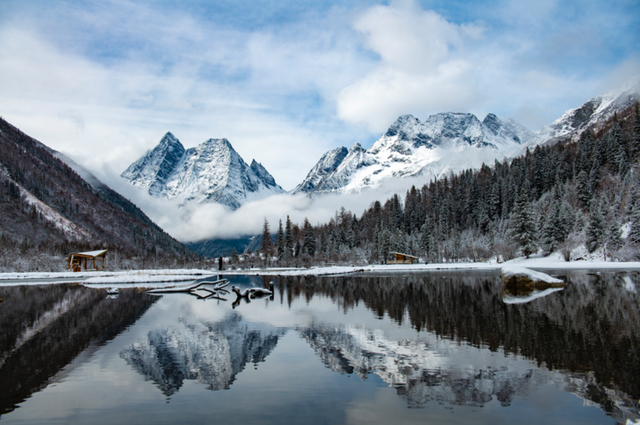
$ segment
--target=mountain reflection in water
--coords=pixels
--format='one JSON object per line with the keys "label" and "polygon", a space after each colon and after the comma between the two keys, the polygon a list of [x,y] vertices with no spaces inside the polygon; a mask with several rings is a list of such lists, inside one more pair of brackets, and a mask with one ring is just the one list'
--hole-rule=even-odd
{"label": "mountain reflection in water", "polygon": [[[7,301],[0,306],[0,415],[11,422],[11,411],[34,392],[44,391],[56,374],[93,342],[110,347],[121,364],[113,374],[137,374],[153,384],[156,393],[174,400],[189,380],[211,390],[247,391],[236,387],[236,381],[253,379],[245,371],[248,363],[266,368],[275,363],[280,342],[295,334],[334,375],[357,376],[367,384],[371,378],[393,389],[407,407],[431,409],[435,406],[483,407],[495,401],[510,409],[549,386],[580,397],[584,406],[596,406],[616,421],[640,420],[640,298],[637,292],[639,273],[590,274],[578,272],[552,274],[566,282],[565,289],[522,303],[506,303],[498,273],[444,272],[440,273],[314,277],[277,277],[274,298],[241,303],[233,310],[230,301],[200,300],[187,295],[149,296],[136,290],[123,290],[117,299],[107,300],[103,292],[72,285],[0,288],[0,296]],[[266,286],[271,278],[229,277],[239,287]],[[322,384],[310,370],[304,385],[323,395]],[[295,392],[298,378],[287,377],[285,368],[276,378]],[[335,401],[318,395],[318,403],[330,403],[339,410]],[[234,406],[218,405],[219,412],[234,411]],[[17,412],[27,408],[32,401],[26,401]],[[309,355],[299,348],[296,355]],[[133,378],[120,375],[123,382]]]}

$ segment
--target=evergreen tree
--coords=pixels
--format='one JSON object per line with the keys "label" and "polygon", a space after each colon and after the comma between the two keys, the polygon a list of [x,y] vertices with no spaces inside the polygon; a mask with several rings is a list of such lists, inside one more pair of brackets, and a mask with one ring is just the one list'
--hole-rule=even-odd
{"label": "evergreen tree", "polygon": [[640,244],[640,208],[636,207],[633,212],[631,216],[631,227],[630,232],[628,238],[631,243],[636,244]]}
{"label": "evergreen tree", "polygon": [[265,256],[265,258],[269,256],[273,253],[273,243],[270,232],[269,224],[266,218],[265,218],[263,227],[262,236],[261,250]]}
{"label": "evergreen tree", "polygon": [[387,261],[389,254],[391,250],[391,235],[388,229],[384,227],[381,227],[378,236],[378,256],[381,260],[383,264]]}
{"label": "evergreen tree", "polygon": [[592,203],[589,216],[589,223],[586,230],[586,246],[590,253],[594,252],[603,242],[605,234],[605,225],[604,218],[601,211],[600,204],[596,198]]}
{"label": "evergreen tree", "polygon": [[421,237],[420,242],[421,248],[425,255],[428,260],[432,260],[435,256],[436,252],[435,242],[434,227],[433,222],[428,215],[421,229]]}
{"label": "evergreen tree", "polygon": [[284,258],[285,248],[285,241],[283,228],[282,224],[282,220],[279,220],[279,225],[276,240],[277,255],[279,260],[281,260]]}
{"label": "evergreen tree", "polygon": [[313,227],[309,222],[307,218],[305,218],[303,227],[304,231],[304,236],[303,253],[305,253],[312,257],[315,255],[316,249],[316,239]]}
{"label": "evergreen tree", "polygon": [[231,255],[231,264],[236,265],[239,263],[239,257],[235,247],[233,247]]}
{"label": "evergreen tree", "polygon": [[640,154],[640,102],[636,102],[635,115],[633,133],[631,139],[631,146],[630,150],[631,156],[631,160],[634,161]]}
{"label": "evergreen tree", "polygon": [[605,237],[606,245],[607,249],[611,251],[615,251],[621,248],[623,243],[620,230],[621,226],[615,214],[611,213],[607,217],[606,221],[607,225]]}
{"label": "evergreen tree", "polygon": [[584,208],[588,207],[593,193],[590,186],[589,182],[589,178],[587,172],[583,170],[578,175],[576,179],[577,192],[578,198],[583,207]]}
{"label": "evergreen tree", "polygon": [[284,259],[290,258],[293,254],[294,245],[293,241],[292,228],[292,224],[289,215],[287,216],[285,227],[284,255]]}
{"label": "evergreen tree", "polygon": [[509,234],[510,238],[522,251],[524,255],[528,257],[537,250],[536,243],[536,231],[535,220],[528,201],[525,188],[523,188],[515,202],[510,222],[510,230]]}

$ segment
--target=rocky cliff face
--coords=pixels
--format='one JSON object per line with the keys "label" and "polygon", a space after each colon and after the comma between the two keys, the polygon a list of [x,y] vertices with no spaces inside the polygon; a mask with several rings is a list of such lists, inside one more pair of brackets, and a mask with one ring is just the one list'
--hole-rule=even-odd
{"label": "rocky cliff face", "polygon": [[226,139],[210,139],[196,147],[185,150],[181,143],[171,133],[167,133],[156,147],[144,156],[129,166],[121,175],[133,185],[147,192],[153,197],[170,199],[179,198],[186,202],[210,203],[215,202],[236,209],[246,202],[285,192],[263,166],[254,160],[249,167]]}

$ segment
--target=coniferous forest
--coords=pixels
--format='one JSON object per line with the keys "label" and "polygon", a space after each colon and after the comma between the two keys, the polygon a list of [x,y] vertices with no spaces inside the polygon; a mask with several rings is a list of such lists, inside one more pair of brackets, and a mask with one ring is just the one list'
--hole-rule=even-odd
{"label": "coniferous forest", "polygon": [[[441,178],[419,188],[413,187],[404,194],[396,194],[383,202],[376,201],[359,216],[343,208],[327,223],[314,226],[307,220],[301,225],[291,223],[288,216],[274,231],[265,219],[260,255],[249,253],[243,260],[251,262],[266,261],[269,265],[370,264],[386,262],[390,252],[401,252],[416,256],[427,262],[507,260],[520,256],[558,252],[568,261],[590,256],[611,261],[627,261],[640,259],[640,112],[637,104],[597,128],[583,131],[578,141],[565,140],[537,147],[520,157]],[[234,252],[230,261],[237,264],[242,259]]]}

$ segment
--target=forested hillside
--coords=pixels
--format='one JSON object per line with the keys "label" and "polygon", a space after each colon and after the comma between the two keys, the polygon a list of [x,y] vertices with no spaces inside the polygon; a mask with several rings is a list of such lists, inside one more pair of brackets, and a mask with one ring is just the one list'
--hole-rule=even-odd
{"label": "forested hillside", "polygon": [[[579,141],[564,140],[551,145],[538,146],[521,157],[457,174],[426,184],[421,188],[412,187],[403,198],[397,194],[383,203],[377,201],[359,217],[342,208],[329,223],[313,227],[307,220],[302,226],[291,224],[287,217],[285,229],[280,221],[275,244],[270,244],[271,238],[263,238],[262,251],[275,255],[279,264],[305,264],[325,262],[372,263],[385,262],[391,250],[419,256],[429,262],[452,261],[480,261],[496,257],[504,261],[524,254],[561,252],[567,260],[591,256],[613,260],[631,260],[640,258],[640,116],[637,104],[610,120],[582,133]],[[263,236],[272,231],[266,222]]]}
{"label": "forested hillside", "polygon": [[150,266],[152,262],[165,265],[197,259],[197,255],[167,234],[155,224],[135,205],[105,185],[93,187],[72,169],[54,155],[53,151],[0,118],[0,233],[0,249],[1,257],[0,270],[7,271],[15,270],[58,269],[64,265],[61,258],[74,251],[107,248],[112,249],[109,264],[125,266],[124,258],[137,257],[132,267]]}

